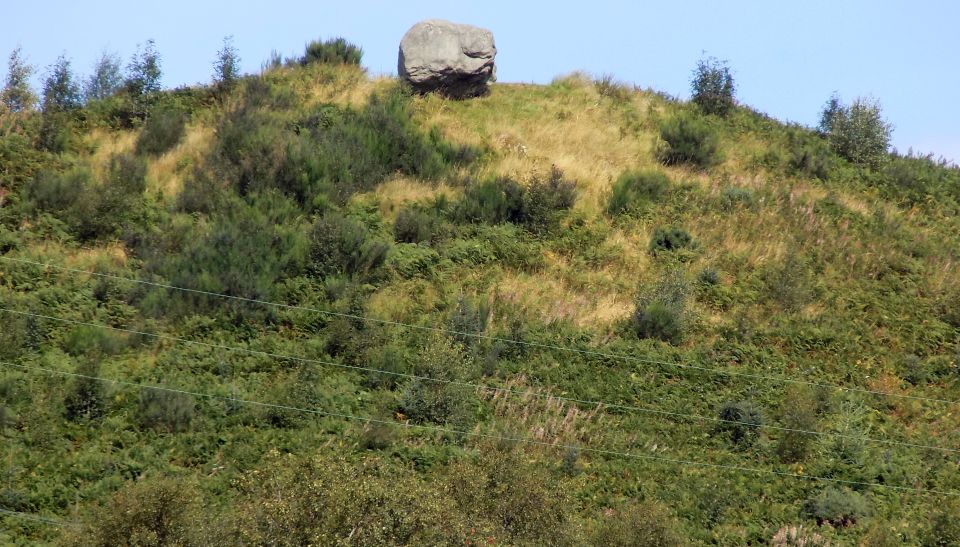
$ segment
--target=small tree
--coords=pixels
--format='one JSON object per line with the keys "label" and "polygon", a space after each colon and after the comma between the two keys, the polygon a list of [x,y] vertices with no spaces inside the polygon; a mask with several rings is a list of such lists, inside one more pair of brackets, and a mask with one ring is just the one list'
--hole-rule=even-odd
{"label": "small tree", "polygon": [[47,76],[44,82],[43,88],[42,109],[45,114],[50,114],[67,111],[79,108],[81,101],[80,89],[72,73],[69,60],[62,54],[53,65],[49,67]]}
{"label": "small tree", "polygon": [[859,97],[849,106],[843,104],[835,94],[827,101],[821,114],[819,129],[828,140],[835,152],[857,165],[876,167],[881,163],[889,147],[892,130],[892,125],[883,119],[880,103],[876,99]]}
{"label": "small tree", "polygon": [[121,61],[118,55],[104,51],[94,65],[93,72],[87,81],[84,88],[84,97],[85,101],[101,100],[109,97],[121,89],[123,82],[123,77],[121,73]]}
{"label": "small tree", "polygon": [[233,46],[233,36],[228,36],[223,39],[223,45],[222,49],[218,51],[216,60],[214,63],[214,82],[221,90],[229,90],[234,86],[239,76],[239,68],[240,58],[237,49]]}
{"label": "small tree", "polygon": [[691,83],[692,99],[705,113],[726,116],[735,105],[734,95],[735,87],[733,78],[726,61],[721,61],[715,58],[711,57],[699,61]]}
{"label": "small tree", "polygon": [[11,53],[8,62],[8,71],[2,96],[5,106],[12,112],[19,112],[31,109],[36,101],[36,96],[30,88],[29,79],[35,69],[25,61],[22,50],[19,46]]}
{"label": "small tree", "polygon": [[138,46],[138,51],[133,55],[127,69],[127,76],[125,82],[125,86],[130,93],[135,96],[147,95],[160,91],[162,71],[160,65],[160,56],[156,49],[154,39],[148,39],[142,50]]}

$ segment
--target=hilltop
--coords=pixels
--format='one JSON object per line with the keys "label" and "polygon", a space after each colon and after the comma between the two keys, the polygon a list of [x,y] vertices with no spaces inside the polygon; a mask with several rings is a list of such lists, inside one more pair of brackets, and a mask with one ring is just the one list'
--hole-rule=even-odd
{"label": "hilltop", "polygon": [[721,117],[657,92],[576,73],[547,85],[494,84],[486,97],[460,101],[411,94],[392,78],[372,78],[353,64],[279,64],[231,84],[106,97],[56,117],[39,112],[4,113],[0,122],[0,307],[5,308],[0,344],[0,405],[6,462],[0,508],[79,524],[76,530],[7,516],[0,536],[5,542],[99,544],[563,544],[653,545],[786,543],[793,533],[817,544],[927,544],[956,536],[960,378],[960,171],[928,157],[890,155],[863,165],[841,155],[816,130],[780,122],[740,104]]}

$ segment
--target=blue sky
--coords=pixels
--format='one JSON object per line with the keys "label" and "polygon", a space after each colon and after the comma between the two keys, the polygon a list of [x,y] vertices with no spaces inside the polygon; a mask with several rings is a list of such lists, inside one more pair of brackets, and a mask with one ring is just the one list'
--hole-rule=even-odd
{"label": "blue sky", "polygon": [[418,20],[435,17],[485,26],[494,32],[499,51],[497,59],[499,81],[547,83],[557,75],[575,70],[613,74],[619,79],[684,97],[688,96],[690,73],[703,53],[729,60],[737,83],[739,100],[780,119],[813,125],[825,100],[835,91],[847,102],[859,95],[870,95],[881,100],[886,117],[894,124],[893,144],[902,151],[911,148],[960,161],[960,107],[954,102],[959,95],[960,2],[941,1],[911,2],[845,0],[790,2],[755,1],[585,2],[462,2],[434,1],[378,2],[363,0],[341,2],[276,0],[272,2],[175,0],[136,2],[112,0],[85,2],[54,0],[38,5],[21,2],[4,5],[5,28],[0,37],[0,55],[6,56],[20,43],[31,62],[42,69],[65,51],[77,71],[85,74],[104,47],[128,59],[138,43],[153,37],[162,56],[165,87],[208,81],[214,56],[224,35],[233,35],[245,71],[255,72],[274,49],[285,55],[299,54],[308,40],[341,35],[365,48],[364,64],[374,73],[395,73],[398,42],[406,30]]}

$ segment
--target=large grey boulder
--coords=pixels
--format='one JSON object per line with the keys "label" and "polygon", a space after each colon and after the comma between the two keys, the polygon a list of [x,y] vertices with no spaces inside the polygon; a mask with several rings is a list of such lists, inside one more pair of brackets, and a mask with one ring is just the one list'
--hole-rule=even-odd
{"label": "large grey boulder", "polygon": [[436,91],[448,96],[462,98],[483,95],[488,91],[488,82],[495,79],[495,63],[496,49],[492,32],[478,27],[441,20],[427,20],[415,24],[403,37],[400,44],[398,66],[398,75],[420,93]]}

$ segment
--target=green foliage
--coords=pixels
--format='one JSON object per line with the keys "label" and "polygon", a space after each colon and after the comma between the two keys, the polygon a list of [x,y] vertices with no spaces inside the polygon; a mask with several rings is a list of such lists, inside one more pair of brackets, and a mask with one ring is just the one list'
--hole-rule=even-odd
{"label": "green foliage", "polygon": [[650,252],[654,254],[663,251],[669,252],[692,247],[694,243],[692,236],[683,227],[657,227],[652,234],[649,246]]}
{"label": "green foliage", "polygon": [[826,104],[821,114],[820,129],[836,152],[854,164],[872,167],[876,167],[881,164],[889,147],[892,125],[883,119],[880,103],[874,99],[859,97],[849,106],[843,104],[837,96],[833,96]]}
{"label": "green foliage", "polygon": [[659,200],[665,195],[670,186],[670,181],[666,174],[657,170],[646,170],[644,171],[629,171],[622,173],[614,183],[612,191],[607,203],[607,213],[612,216],[634,213]]}
{"label": "green foliage", "polygon": [[105,100],[112,96],[123,88],[123,77],[121,71],[121,62],[118,55],[103,51],[95,64],[92,72],[84,86],[84,98],[86,102]]}
{"label": "green foliage", "polygon": [[783,462],[790,463],[803,462],[807,457],[812,439],[811,434],[799,432],[800,430],[817,431],[817,412],[818,404],[814,391],[807,386],[799,385],[792,385],[786,389],[779,409],[781,427],[789,429],[781,432],[776,448],[777,454]]}
{"label": "green foliage", "polygon": [[955,502],[948,502],[941,505],[939,509],[934,512],[931,519],[929,528],[923,536],[922,544],[926,547],[943,547],[952,546],[960,544],[960,518],[957,517],[960,512],[960,505]]}
{"label": "green foliage", "polygon": [[[137,253],[144,259],[147,270],[156,273],[174,285],[252,299],[271,300],[274,296],[275,286],[281,279],[303,273],[308,258],[309,244],[300,210],[289,200],[273,191],[262,195],[253,195],[244,200],[234,197],[225,201],[223,208],[207,220],[174,225],[166,233],[150,233],[138,239]],[[228,309],[237,304],[200,294],[162,291],[154,293],[141,303],[151,312],[201,312]]]}
{"label": "green foliage", "polygon": [[235,86],[240,76],[240,58],[237,50],[233,43],[233,36],[228,36],[223,39],[223,46],[217,53],[217,57],[214,63],[214,69],[213,80],[215,85],[223,91],[229,91]]}
{"label": "green foliage", "polygon": [[201,545],[200,533],[203,513],[198,505],[193,488],[175,479],[149,479],[132,483],[114,494],[107,505],[96,510],[86,518],[82,529],[68,532],[67,543],[71,545],[102,547],[152,547]]}
{"label": "green foliage", "polygon": [[734,187],[727,187],[722,190],[720,197],[722,203],[725,210],[730,211],[740,208],[752,208],[757,202],[754,191],[748,188]]}
{"label": "green foliage", "polygon": [[722,158],[719,148],[718,137],[715,129],[704,119],[687,114],[681,114],[668,119],[661,123],[660,130],[661,144],[657,150],[657,157],[661,163],[668,166],[686,164],[703,169],[708,169],[721,162]]}
{"label": "green foliage", "polygon": [[276,187],[306,206],[321,205],[326,201],[345,202],[355,192],[369,190],[396,172],[428,179],[441,175],[453,161],[454,148],[442,142],[438,133],[423,133],[413,121],[408,96],[398,88],[372,96],[368,104],[361,110],[326,104],[316,107],[311,114],[291,124],[271,114],[266,107],[275,100],[273,87],[261,79],[251,79],[247,84],[245,102],[224,119],[217,131],[216,156],[227,168],[240,194]]}
{"label": "green foliage", "polygon": [[431,241],[437,233],[439,228],[439,219],[434,215],[417,207],[406,206],[399,211],[395,220],[393,233],[396,241],[407,243],[425,243]]}
{"label": "green foliage", "polygon": [[63,341],[63,348],[66,353],[76,357],[89,356],[93,358],[98,358],[115,354],[122,350],[126,342],[114,332],[94,327],[83,325],[78,325],[71,329]]}
{"label": "green foliage", "polygon": [[322,278],[339,275],[363,277],[373,273],[384,263],[390,247],[388,243],[373,236],[365,226],[354,220],[337,213],[327,213],[315,222],[310,232],[310,248],[307,269],[313,275]]}
{"label": "green foliage", "polygon": [[815,519],[818,524],[829,524],[835,527],[853,526],[869,514],[869,506],[866,500],[859,494],[847,488],[827,487],[809,500],[804,504],[803,511],[808,518]]}
{"label": "green foliage", "polygon": [[716,431],[727,438],[736,447],[742,449],[752,446],[759,435],[760,427],[765,421],[761,409],[749,401],[728,401],[719,409],[718,418],[723,421],[716,426]]}
{"label": "green foliage", "polygon": [[362,59],[363,53],[363,49],[349,42],[341,37],[336,38],[323,41],[313,41],[306,45],[304,56],[300,60],[300,64],[307,65],[316,63],[329,64],[344,64],[359,65]]}
{"label": "green foliage", "polygon": [[478,303],[471,299],[461,295],[453,312],[448,320],[447,327],[452,333],[453,339],[466,347],[474,346],[478,341],[477,335],[481,335],[486,330],[490,316],[490,309],[488,304],[482,300]]}
{"label": "green foliage", "polygon": [[706,113],[725,117],[735,105],[734,95],[735,91],[735,84],[731,73],[726,61],[721,61],[713,57],[699,60],[691,84],[692,100]]}
{"label": "green foliage", "polygon": [[178,144],[185,133],[186,125],[186,116],[177,107],[165,106],[151,110],[137,139],[136,148],[137,153],[158,156],[168,151]]}
{"label": "green foliage", "polygon": [[554,166],[548,178],[535,177],[527,188],[509,178],[496,179],[468,186],[461,201],[455,207],[453,217],[459,222],[481,222],[489,224],[498,224],[508,222],[521,225],[536,233],[542,233],[556,227],[562,215],[572,207],[576,198],[576,183],[565,178],[562,172]]}
{"label": "green foliage", "polygon": [[634,503],[611,516],[604,516],[601,520],[591,531],[590,544],[614,547],[631,547],[635,546],[654,547],[678,547],[686,544],[675,517],[661,504],[652,502]]}
{"label": "green foliage", "polygon": [[676,345],[682,342],[685,331],[689,326],[690,320],[686,304],[689,288],[679,273],[672,273],[661,278],[657,284],[643,292],[638,299],[631,321],[632,332],[641,339],[657,339]]}
{"label": "green foliage", "polygon": [[457,383],[471,380],[478,375],[477,367],[472,357],[468,355],[460,344],[441,337],[435,337],[429,340],[416,359],[414,371],[416,375],[441,381],[414,379],[407,381],[400,398],[399,409],[408,418],[416,423],[428,423],[447,424],[459,429],[471,426],[475,419],[475,408],[477,401],[473,388]]}
{"label": "green foliage", "polygon": [[14,113],[31,110],[36,102],[36,96],[32,90],[29,81],[34,71],[33,67],[27,63],[23,55],[21,47],[17,46],[11,54],[8,60],[8,68],[4,86],[0,97],[8,110]]}
{"label": "green foliage", "polygon": [[134,97],[140,97],[160,92],[162,72],[160,56],[153,39],[149,39],[142,47],[138,46],[127,67],[127,72],[124,82],[124,86],[128,93]]}
{"label": "green foliage", "polygon": [[151,389],[146,388],[141,390],[138,411],[138,420],[141,428],[148,428],[172,432],[182,432],[189,429],[193,419],[195,410],[195,402],[191,396],[172,391]]}
{"label": "green foliage", "polygon": [[908,204],[938,204],[948,200],[960,203],[960,167],[948,163],[944,160],[936,160],[930,155],[908,155],[892,155],[882,169],[879,181],[884,193],[895,199],[903,201]]}
{"label": "green foliage", "polygon": [[788,164],[789,171],[794,174],[824,180],[828,180],[836,162],[830,146],[819,137],[794,131],[789,133]]}
{"label": "green foliage", "polygon": [[70,67],[70,61],[62,54],[54,64],[49,67],[47,76],[44,81],[42,95],[42,109],[45,114],[74,110],[81,106],[81,94],[79,86],[74,77]]}
{"label": "green foliage", "polygon": [[76,369],[75,376],[64,399],[65,418],[72,421],[93,420],[102,417],[105,411],[105,394],[102,383],[94,378],[99,376],[99,361],[95,358],[83,359]]}

